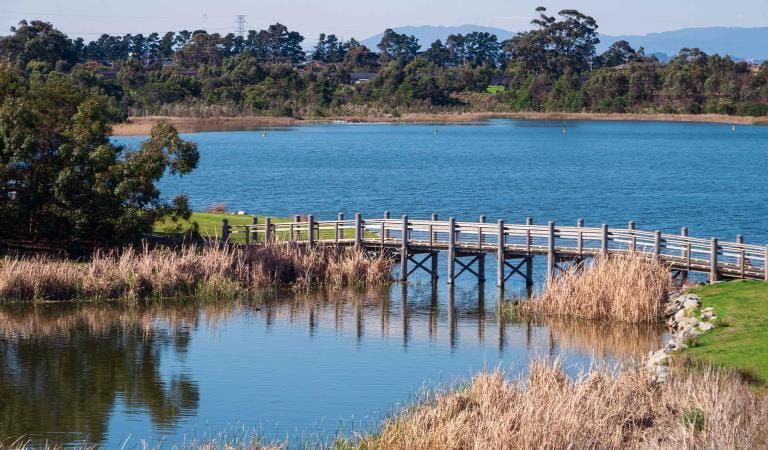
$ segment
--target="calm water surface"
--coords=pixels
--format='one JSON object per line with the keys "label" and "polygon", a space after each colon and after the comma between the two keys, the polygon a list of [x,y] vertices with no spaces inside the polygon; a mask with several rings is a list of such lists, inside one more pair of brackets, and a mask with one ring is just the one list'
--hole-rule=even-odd
{"label": "calm water surface", "polygon": [[[319,125],[270,131],[264,138],[259,131],[190,134],[186,136],[200,144],[201,160],[199,169],[186,178],[167,178],[161,188],[169,195],[186,191],[195,209],[204,209],[215,203],[226,203],[230,209],[284,215],[311,213],[320,218],[334,218],[338,212],[362,212],[364,216],[381,217],[383,211],[425,218],[434,212],[463,219],[475,219],[482,213],[490,218],[521,222],[529,215],[538,223],[554,222],[572,224],[581,216],[590,225],[608,224],[619,227],[634,219],[642,229],[676,231],[687,225],[694,236],[732,238],[738,233],[745,234],[747,242],[768,243],[768,231],[763,220],[768,214],[768,127],[740,126],[732,133],[730,125],[651,122],[567,122],[567,133],[562,133],[563,122],[499,120],[477,125]],[[134,145],[143,138],[130,136],[116,141]]]}
{"label": "calm water surface", "polygon": [[537,324],[502,319],[496,312],[496,293],[473,287],[458,288],[452,293],[442,285],[436,291],[426,284],[412,283],[407,289],[397,286],[364,292],[344,291],[298,295],[287,293],[263,293],[250,300],[147,305],[130,308],[118,305],[47,306],[0,309],[0,436],[26,436],[38,444],[46,440],[69,443],[87,441],[118,449],[127,440],[129,449],[138,446],[142,438],[154,444],[215,437],[221,432],[240,427],[259,430],[269,440],[325,439],[337,433],[374,428],[377,421],[411,400],[423,388],[465,379],[481,370],[499,368],[519,375],[533,358],[560,358],[573,375],[587,368],[594,360],[614,364],[636,358],[661,345],[663,331],[656,327],[618,327],[581,323],[552,322]]}
{"label": "calm water surface", "polygon": [[[421,388],[450,382],[487,368],[499,367],[517,374],[535,357],[560,357],[573,374],[597,361],[615,363],[630,360],[660,346],[663,332],[659,329],[556,322],[534,324],[499,318],[496,289],[481,289],[469,278],[463,278],[452,293],[441,280],[436,291],[418,279],[404,290],[399,286],[370,292],[262,293],[249,300],[126,306],[88,305],[0,309],[0,436],[26,435],[35,442],[97,442],[109,447],[136,447],[143,438],[155,443],[204,438],[238,427],[257,428],[270,440],[370,429],[376,421],[411,400]],[[320,125],[278,130],[208,133],[186,135],[200,145],[200,167],[192,176],[162,180],[164,194],[188,193],[195,210],[225,202],[230,209],[279,215],[311,213],[322,219],[360,210],[364,216],[380,216],[384,210],[424,218],[433,212],[473,220],[480,215],[519,221],[530,215],[538,222],[574,223],[581,216],[593,225],[605,222],[619,226],[635,219],[641,228],[673,231],[686,224],[696,236],[730,238],[742,232],[748,242],[768,243],[765,218],[768,214],[768,128],[701,124],[605,122],[569,122],[565,133],[561,122],[496,121],[478,125]],[[116,142],[136,145],[142,138],[116,138]]]}

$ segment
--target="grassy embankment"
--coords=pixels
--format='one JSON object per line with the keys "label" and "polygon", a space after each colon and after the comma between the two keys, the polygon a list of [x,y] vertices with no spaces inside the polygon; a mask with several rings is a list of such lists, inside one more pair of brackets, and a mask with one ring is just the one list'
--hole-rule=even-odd
{"label": "grassy embankment", "polygon": [[756,281],[729,282],[695,288],[693,292],[701,297],[703,307],[714,307],[718,320],[715,330],[700,337],[694,346],[686,351],[684,355],[689,357],[695,362],[734,369],[759,385],[768,385],[768,283]]}

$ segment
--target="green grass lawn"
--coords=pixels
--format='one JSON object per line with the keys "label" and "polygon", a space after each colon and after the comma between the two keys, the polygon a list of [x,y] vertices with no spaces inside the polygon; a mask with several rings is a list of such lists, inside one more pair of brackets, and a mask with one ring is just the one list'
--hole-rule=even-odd
{"label": "green grass lawn", "polygon": [[736,369],[763,386],[768,383],[768,283],[756,281],[734,281],[696,288],[692,291],[702,298],[703,307],[714,307],[720,323],[715,330],[700,337],[695,346],[685,352],[696,361],[707,362],[720,366]]}

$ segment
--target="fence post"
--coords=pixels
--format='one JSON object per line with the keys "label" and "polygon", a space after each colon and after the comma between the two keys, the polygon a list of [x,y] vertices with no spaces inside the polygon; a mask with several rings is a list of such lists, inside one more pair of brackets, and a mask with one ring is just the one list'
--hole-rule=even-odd
{"label": "fence post", "polygon": [[547,264],[547,277],[548,283],[554,279],[555,271],[556,248],[555,241],[555,222],[550,221],[548,225],[548,241]]}
{"label": "fence post", "polygon": [[660,257],[661,253],[662,238],[662,234],[661,231],[657,230],[655,231],[654,240],[654,256],[658,258]]}
{"label": "fence post", "polygon": [[711,243],[710,268],[710,283],[714,283],[719,281],[718,266],[718,238],[712,238]]}
{"label": "fence post", "polygon": [[409,236],[408,229],[408,218],[407,214],[402,216],[401,243],[401,253],[400,257],[401,269],[401,281],[407,282],[408,276],[408,261],[409,257],[408,252],[408,240]]}
{"label": "fence post", "polygon": [[244,231],[245,245],[248,246],[250,245],[250,227],[246,226],[244,226]]}
{"label": "fence post", "polygon": [[636,222],[633,220],[628,222],[628,228],[630,236],[630,251],[634,253],[635,252],[637,251],[637,239],[635,233],[636,226]]}
{"label": "fence post", "polygon": [[267,217],[265,220],[265,242],[269,243],[272,239],[272,227],[271,218]]}
{"label": "fence post", "polygon": [[737,263],[740,269],[741,278],[745,278],[746,263],[745,252],[743,247],[744,241],[744,236],[740,234],[736,236],[736,243],[740,245],[738,252]]}
{"label": "fence post", "polygon": [[[300,226],[296,225],[296,226],[292,225],[291,227],[290,225],[289,236],[289,241],[294,241],[292,240],[300,241],[301,239],[301,230]],[[301,216],[299,215],[294,215],[294,223],[297,224],[301,222]],[[295,231],[295,236],[294,233],[294,229]],[[308,239],[309,241],[309,236]]]}
{"label": "fence post", "polygon": [[497,287],[502,288],[503,290],[505,278],[505,263],[506,259],[505,250],[505,243],[504,220],[498,220],[497,253]]}
{"label": "fence post", "polygon": [[253,233],[253,241],[255,244],[258,240],[258,228],[257,230],[258,222],[258,217],[254,216],[252,219],[252,225],[254,226]]}
{"label": "fence post", "polygon": [[228,219],[222,219],[221,240],[225,243],[228,241],[230,232],[230,228],[228,223]]}
{"label": "fence post", "polygon": [[454,284],[455,268],[455,263],[456,253],[455,249],[456,239],[456,225],[454,216],[449,218],[448,243],[448,284]]}
{"label": "fence post", "polygon": [[606,224],[602,224],[601,229],[601,254],[605,256],[606,255],[608,254],[608,225]]}
{"label": "fence post", "polygon": [[355,225],[354,244],[355,248],[361,248],[362,242],[363,233],[362,228],[362,220],[361,213],[357,212],[355,215]]}
{"label": "fence post", "polygon": [[[315,240],[314,231],[314,227],[315,223],[313,215],[309,215],[307,218],[308,228],[308,245],[310,248],[314,246]],[[319,237],[319,232],[318,234],[318,239]]]}

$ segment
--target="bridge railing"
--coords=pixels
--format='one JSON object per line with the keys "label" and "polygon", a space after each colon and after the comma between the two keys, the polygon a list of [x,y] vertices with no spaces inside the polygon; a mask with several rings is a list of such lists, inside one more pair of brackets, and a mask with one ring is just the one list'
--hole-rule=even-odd
{"label": "bridge railing", "polygon": [[292,222],[274,223],[270,221],[248,225],[222,225],[222,236],[225,240],[244,235],[239,241],[247,243],[271,241],[276,242],[335,243],[347,245],[399,247],[405,242],[407,246],[447,249],[452,246],[462,251],[497,252],[501,243],[504,251],[543,254],[551,249],[558,254],[570,256],[593,256],[600,253],[626,253],[635,252],[658,256],[679,270],[710,271],[714,277],[721,274],[731,277],[768,279],[768,246],[745,244],[741,237],[735,242],[689,237],[685,228],[679,234],[637,230],[632,221],[627,228],[585,227],[581,221],[575,226],[533,224],[531,220],[524,224],[493,223],[401,218],[364,219],[357,213],[354,219],[344,219],[317,221],[311,216],[296,219]]}

